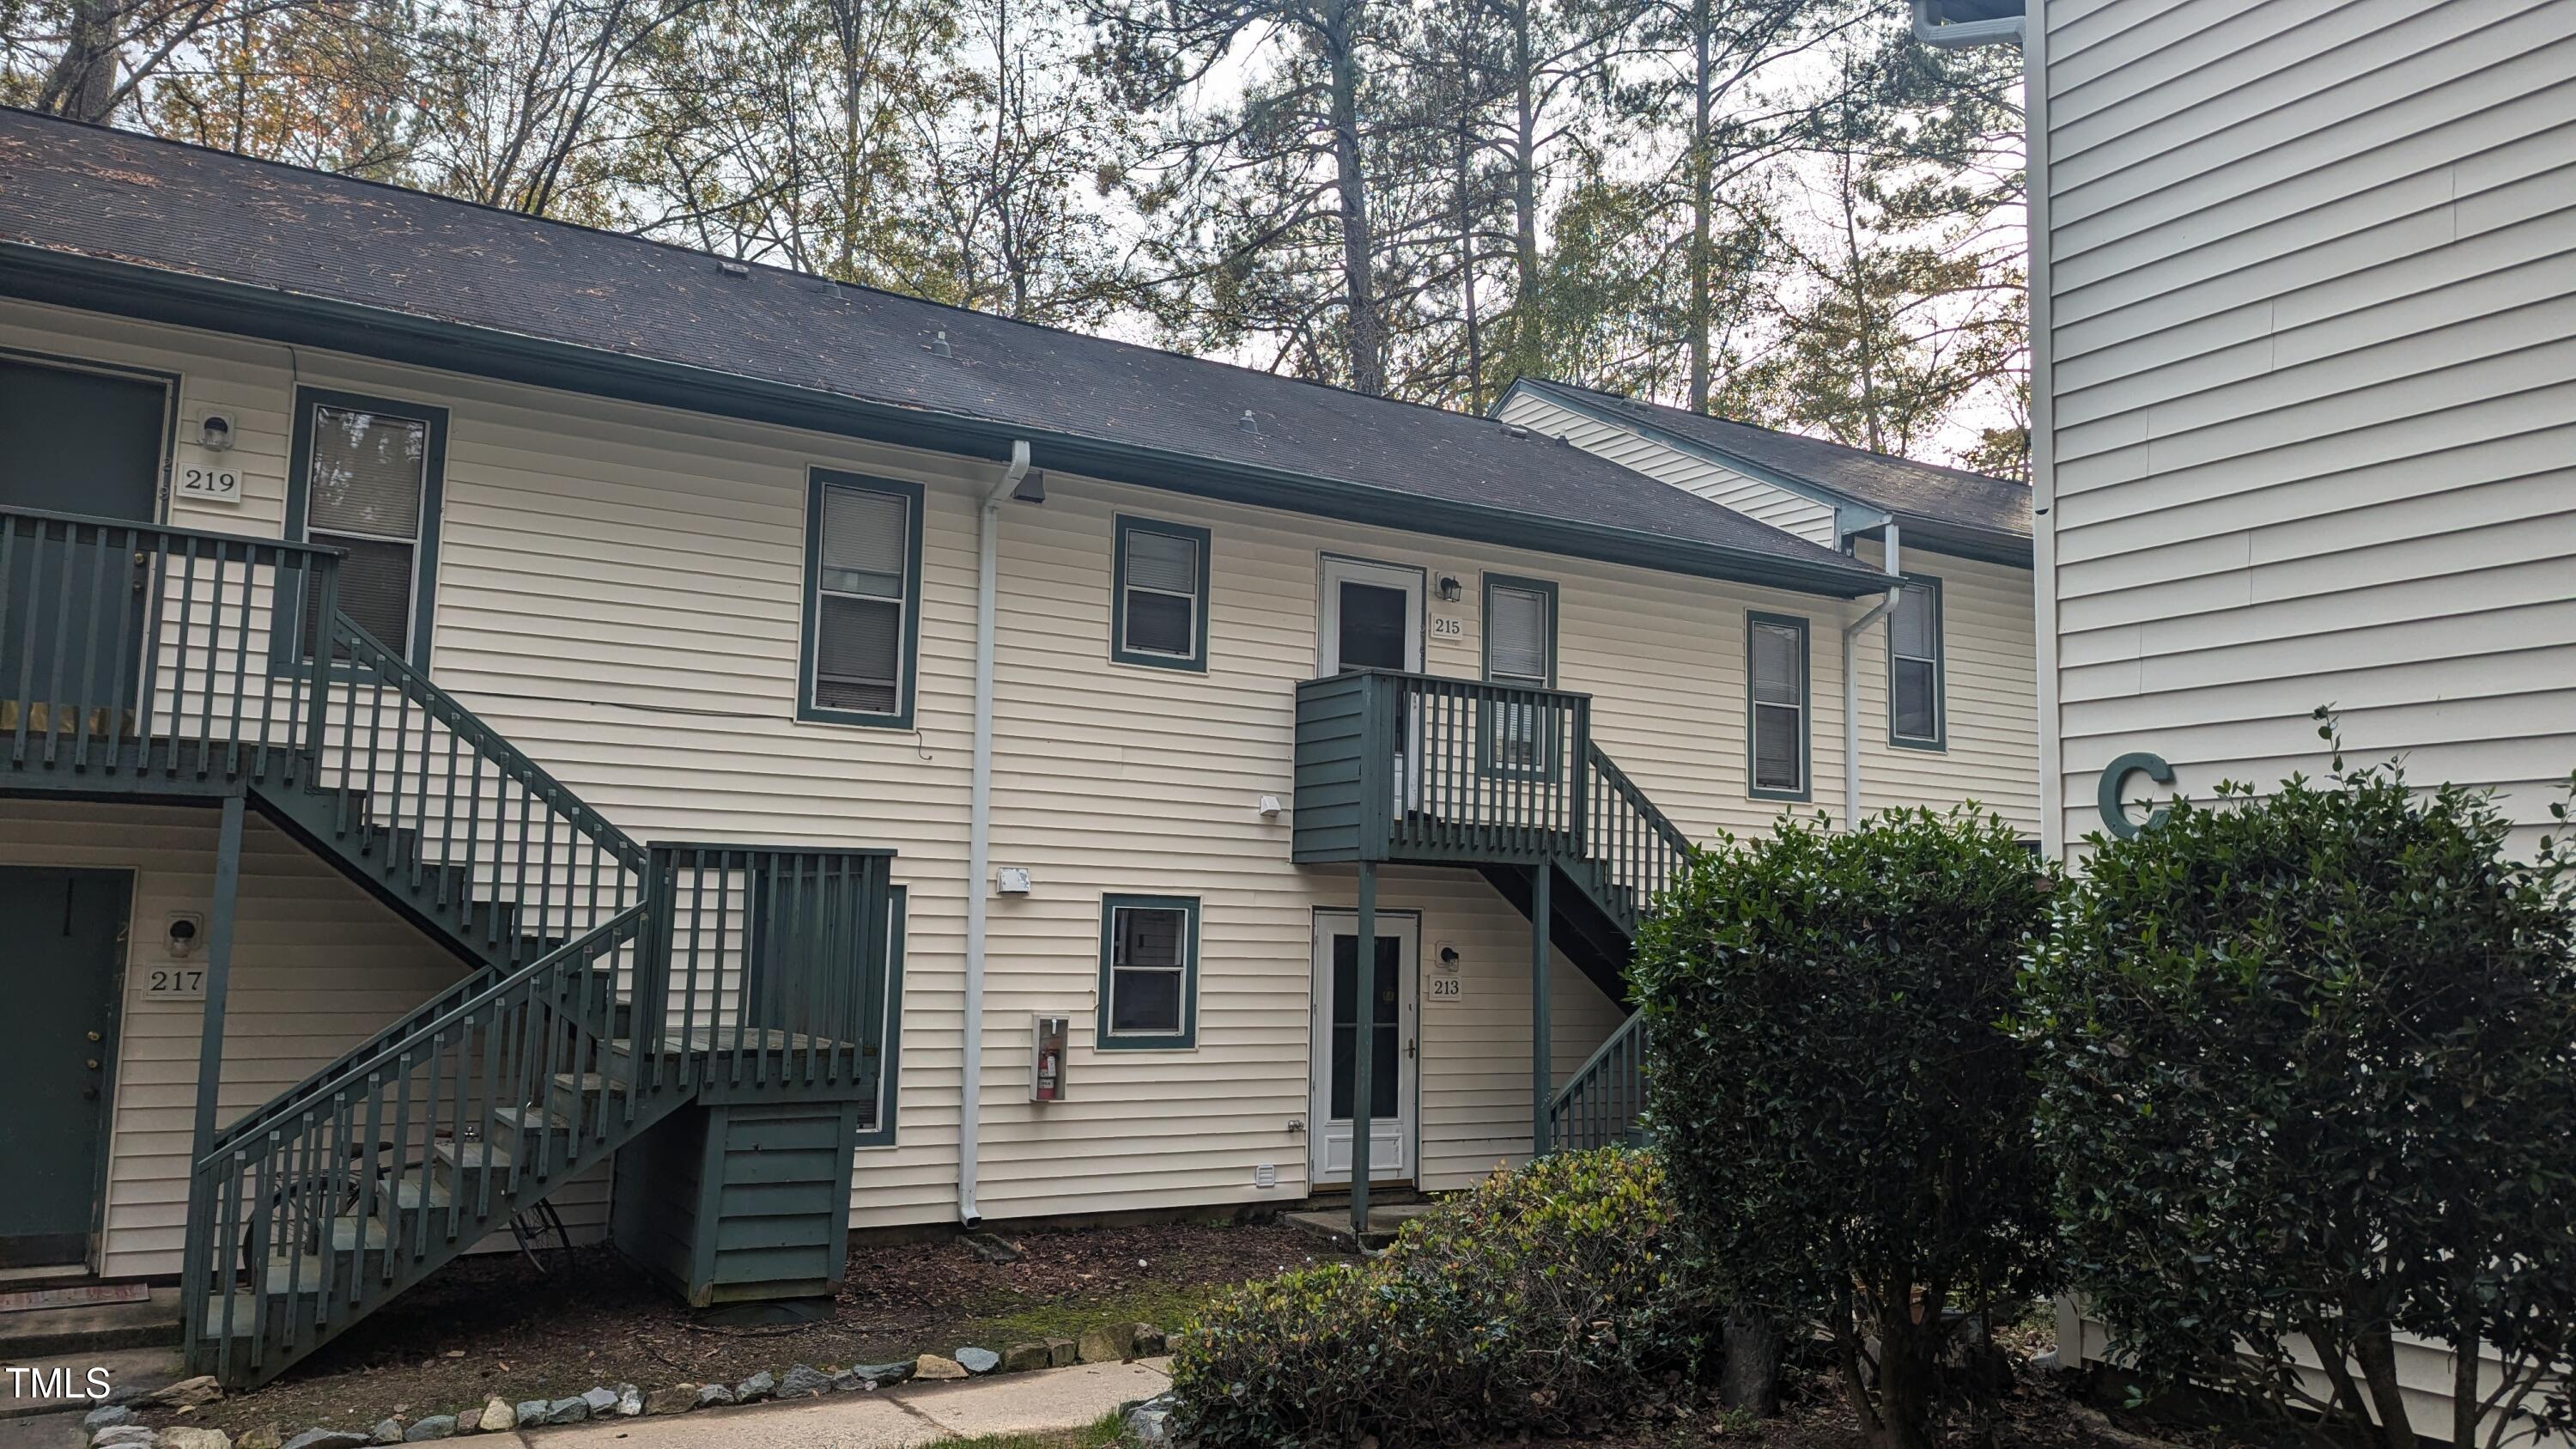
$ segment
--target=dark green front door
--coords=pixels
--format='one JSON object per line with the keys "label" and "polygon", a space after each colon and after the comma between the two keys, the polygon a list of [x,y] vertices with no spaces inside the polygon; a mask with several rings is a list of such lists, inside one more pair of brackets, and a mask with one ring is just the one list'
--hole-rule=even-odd
{"label": "dark green front door", "polygon": [[96,1220],[116,1024],[117,986],[130,900],[131,876],[119,871],[0,867],[0,990],[9,1007],[0,1020],[0,1167],[9,1187],[0,1193],[0,1267],[79,1263],[85,1259]]}
{"label": "dark green front door", "polygon": [[[167,385],[157,380],[0,358],[0,506],[149,522],[156,519],[168,402]],[[17,728],[17,705],[42,704],[37,727],[65,727],[54,715],[126,694],[113,686],[119,672],[138,666],[139,632],[120,638],[118,596],[133,587],[133,561],[125,549],[103,550],[95,533],[76,548],[59,532],[13,523],[6,592],[0,616],[0,719]]]}

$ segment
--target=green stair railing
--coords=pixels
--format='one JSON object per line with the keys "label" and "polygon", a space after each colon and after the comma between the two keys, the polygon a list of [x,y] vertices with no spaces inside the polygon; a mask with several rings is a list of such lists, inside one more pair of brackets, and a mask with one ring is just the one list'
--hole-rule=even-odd
{"label": "green stair railing", "polygon": [[1647,1053],[1647,1032],[1643,1014],[1631,1014],[1552,1097],[1547,1108],[1552,1149],[1581,1150],[1614,1145],[1638,1146],[1644,1143],[1645,1088],[1644,1069]]}

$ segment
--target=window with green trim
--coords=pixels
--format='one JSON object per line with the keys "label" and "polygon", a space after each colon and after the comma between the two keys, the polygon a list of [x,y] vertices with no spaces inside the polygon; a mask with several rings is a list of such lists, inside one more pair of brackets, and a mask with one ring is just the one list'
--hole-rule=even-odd
{"label": "window with green trim", "polygon": [[[397,656],[425,669],[429,662],[448,413],[444,408],[307,387],[298,389],[290,447],[288,537],[342,550],[337,576],[337,609]],[[318,601],[308,611],[306,657],[319,630]]]}
{"label": "window with green trim", "polygon": [[921,485],[820,469],[812,473],[807,520],[806,569],[799,717],[811,720],[907,728],[913,720],[921,565],[923,493]]}
{"label": "window with green trim", "polygon": [[1808,623],[1802,618],[1751,612],[1748,616],[1748,747],[1749,793],[1755,799],[1804,800],[1810,797],[1810,684]]}
{"label": "window with green trim", "polygon": [[1108,895],[1103,896],[1096,1046],[1101,1050],[1185,1049],[1195,1045],[1195,1001],[1198,971],[1199,900],[1191,897]]}
{"label": "window with green trim", "polygon": [[1891,744],[1909,748],[1939,750],[1946,748],[1942,591],[1938,578],[1910,575],[1900,590],[1900,601],[1888,619],[1889,663],[1889,723]]}
{"label": "window with green trim", "polygon": [[[1487,682],[1538,689],[1553,688],[1556,677],[1557,588],[1553,582],[1488,573],[1483,579],[1483,629],[1484,673]],[[1558,768],[1559,737],[1553,711],[1536,703],[1497,701],[1488,708],[1485,725],[1487,769],[1506,774],[1554,775]]]}
{"label": "window with green trim", "polygon": [[1111,655],[1115,662],[1204,672],[1206,666],[1210,531],[1194,526],[1121,515],[1116,520]]}

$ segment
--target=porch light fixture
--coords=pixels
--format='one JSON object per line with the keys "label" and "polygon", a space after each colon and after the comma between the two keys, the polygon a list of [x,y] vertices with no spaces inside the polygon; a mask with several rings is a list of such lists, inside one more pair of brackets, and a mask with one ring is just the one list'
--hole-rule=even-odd
{"label": "porch light fixture", "polygon": [[1457,602],[1463,597],[1463,589],[1459,580],[1453,576],[1442,576],[1436,584],[1438,596],[1443,602]]}
{"label": "porch light fixture", "polygon": [[199,445],[209,452],[227,452],[233,445],[233,427],[229,418],[221,414],[210,413],[202,419],[199,429]]}

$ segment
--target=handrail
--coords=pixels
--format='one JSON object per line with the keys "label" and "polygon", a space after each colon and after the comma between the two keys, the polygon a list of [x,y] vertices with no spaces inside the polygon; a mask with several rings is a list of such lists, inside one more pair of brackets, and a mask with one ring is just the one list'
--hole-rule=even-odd
{"label": "handrail", "polygon": [[1564,1085],[1551,1095],[1547,1107],[1551,1146],[1559,1150],[1579,1150],[1628,1142],[1644,1109],[1643,1066],[1647,1053],[1646,1017],[1638,1012],[1629,1016],[1569,1077]]}
{"label": "handrail", "polygon": [[1522,685],[1416,671],[1405,671],[1373,666],[1361,666],[1343,670],[1339,674],[1322,676],[1306,682],[1317,683],[1332,679],[1356,676],[1381,678],[1417,684],[1480,687],[1509,691],[1515,694],[1547,697],[1570,703],[1578,701],[1589,702],[1593,696],[1587,692],[1569,690],[1551,686]]}
{"label": "handrail", "polygon": [[601,948],[627,944],[639,935],[649,908],[639,901],[576,939],[504,975],[494,975],[471,994],[422,1021],[420,1012],[405,1020],[408,1030],[382,1032],[319,1073],[307,1085],[264,1104],[258,1113],[219,1136],[217,1147],[194,1165],[199,1172],[212,1168],[242,1139],[273,1130],[310,1110],[313,1101],[360,1083],[367,1075],[396,1061],[420,1038],[436,1036],[547,973],[555,971],[566,958],[597,954]]}
{"label": "handrail", "polygon": [[351,647],[350,664],[365,672],[389,677],[429,715],[493,760],[494,765],[530,792],[544,798],[595,843],[629,869],[641,870],[649,857],[646,848],[586,804],[576,794],[495,731],[475,713],[341,611],[334,610],[330,622],[335,644],[346,641]]}
{"label": "handrail", "polygon": [[37,509],[13,505],[0,505],[0,516],[114,529],[128,529],[179,538],[226,544],[249,544],[279,552],[331,558],[345,558],[346,550],[327,545],[234,532],[183,527],[142,520]]}

